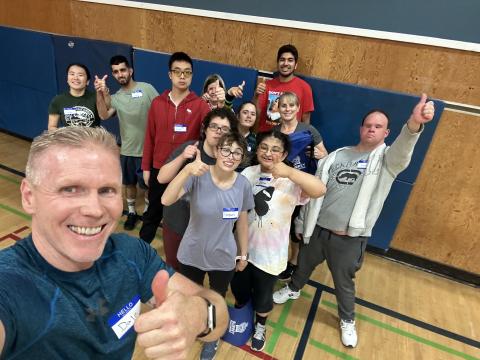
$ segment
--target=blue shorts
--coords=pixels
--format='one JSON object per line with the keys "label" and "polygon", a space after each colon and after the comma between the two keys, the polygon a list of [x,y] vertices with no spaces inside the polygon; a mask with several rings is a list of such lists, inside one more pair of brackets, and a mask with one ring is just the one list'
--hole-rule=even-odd
{"label": "blue shorts", "polygon": [[138,183],[139,187],[143,189],[149,188],[145,185],[143,178],[143,172],[141,168],[142,157],[136,157],[130,156],[120,155],[120,160],[122,172],[122,181],[123,185],[135,185]]}

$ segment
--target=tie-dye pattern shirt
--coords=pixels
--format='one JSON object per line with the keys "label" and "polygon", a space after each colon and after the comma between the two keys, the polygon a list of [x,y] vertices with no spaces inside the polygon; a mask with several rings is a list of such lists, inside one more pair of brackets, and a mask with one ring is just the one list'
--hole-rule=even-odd
{"label": "tie-dye pattern shirt", "polygon": [[291,219],[295,206],[307,203],[309,198],[302,196],[301,188],[288,178],[282,178],[274,179],[271,174],[261,172],[260,165],[247,167],[242,173],[250,181],[255,202],[255,208],[249,211],[249,261],[258,268],[272,275],[278,275],[286,268],[288,257],[289,236]]}

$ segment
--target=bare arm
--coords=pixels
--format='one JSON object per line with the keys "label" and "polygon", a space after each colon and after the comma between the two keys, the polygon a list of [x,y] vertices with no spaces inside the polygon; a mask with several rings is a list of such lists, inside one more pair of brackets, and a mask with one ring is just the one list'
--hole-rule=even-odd
{"label": "bare arm", "polygon": [[206,164],[201,161],[201,157],[200,150],[196,147],[196,157],[195,161],[185,166],[171,182],[170,182],[162,196],[161,201],[163,205],[167,206],[171,205],[181,198],[185,192],[183,187],[185,183],[190,176],[201,176],[210,169]]}
{"label": "bare arm", "polygon": [[165,164],[161,167],[157,177],[158,182],[165,184],[169,183],[178,173],[182,167],[185,162],[189,159],[193,159],[196,155],[197,147],[199,143],[198,141],[191,145],[186,146],[182,153],[175,158],[171,161]]}
{"label": "bare arm", "polygon": [[58,128],[58,123],[60,119],[60,115],[58,114],[49,114],[48,121],[48,130],[53,130]]}
{"label": "bare arm", "polygon": [[311,198],[317,198],[324,195],[326,191],[326,187],[324,183],[317,177],[307,173],[301,171],[287,165],[282,162],[274,165],[272,171],[272,175],[276,178],[282,177],[288,178],[293,182],[299,186],[302,190],[304,194]]}
{"label": "bare arm", "polygon": [[314,158],[318,160],[319,159],[323,158],[328,155],[328,152],[325,147],[323,141],[322,141],[314,147]]}
{"label": "bare arm", "polygon": [[301,120],[303,123],[310,124],[311,114],[311,112],[306,112],[302,114],[302,118]]}
{"label": "bare arm", "polygon": [[[238,254],[241,256],[246,256],[248,252],[248,215],[247,211],[241,211],[238,219],[236,223],[236,230],[235,230],[238,249]],[[240,260],[237,262],[236,271],[243,271],[247,264],[247,260]]]}

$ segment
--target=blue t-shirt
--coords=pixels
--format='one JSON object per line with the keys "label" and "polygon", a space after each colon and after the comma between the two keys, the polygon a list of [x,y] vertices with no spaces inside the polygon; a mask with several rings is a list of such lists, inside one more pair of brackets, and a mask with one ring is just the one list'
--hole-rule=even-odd
{"label": "blue t-shirt", "polygon": [[0,318],[5,328],[6,336],[2,359],[131,359],[135,344],[136,334],[132,326],[126,333],[122,332],[134,323],[133,311],[139,308],[138,301],[144,303],[152,298],[151,284],[154,276],[160,269],[166,269],[173,276],[174,270],[167,266],[151,247],[139,239],[123,234],[113,234],[107,241],[103,254],[90,269],[78,272],[66,272],[56,269],[44,260],[34,246],[31,235],[11,247],[0,252]]}

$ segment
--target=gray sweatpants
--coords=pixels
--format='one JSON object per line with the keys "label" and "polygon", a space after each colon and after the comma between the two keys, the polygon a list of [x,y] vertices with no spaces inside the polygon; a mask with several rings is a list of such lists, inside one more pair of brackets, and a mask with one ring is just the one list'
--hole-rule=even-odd
{"label": "gray sweatpants", "polygon": [[338,305],[338,313],[340,318],[344,320],[354,320],[355,315],[354,311],[355,299],[355,273],[361,268],[368,239],[367,237],[353,237],[336,235],[328,230],[322,228],[317,225],[310,239],[309,244],[301,244],[298,260],[298,265],[292,277],[289,287],[295,291],[302,289],[309,279],[316,266],[326,260],[334,281],[335,293]]}

